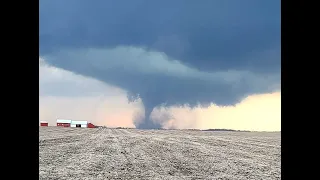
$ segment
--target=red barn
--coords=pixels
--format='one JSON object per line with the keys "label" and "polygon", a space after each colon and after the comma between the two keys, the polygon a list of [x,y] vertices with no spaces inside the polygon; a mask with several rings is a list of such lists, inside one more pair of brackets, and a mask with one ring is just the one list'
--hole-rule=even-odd
{"label": "red barn", "polygon": [[71,120],[67,120],[57,119],[57,126],[62,127],[70,127],[71,123]]}
{"label": "red barn", "polygon": [[91,128],[95,128],[95,125],[91,123],[88,123],[88,126],[86,127]]}
{"label": "red barn", "polygon": [[57,126],[64,127],[70,127],[70,124],[68,123],[57,123]]}
{"label": "red barn", "polygon": [[40,126],[48,126],[48,122],[42,121],[40,122]]}

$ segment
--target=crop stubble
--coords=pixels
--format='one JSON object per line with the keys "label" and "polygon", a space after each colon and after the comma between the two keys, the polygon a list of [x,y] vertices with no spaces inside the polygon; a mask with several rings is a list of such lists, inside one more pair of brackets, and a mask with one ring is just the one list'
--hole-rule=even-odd
{"label": "crop stubble", "polygon": [[211,132],[184,130],[150,130],[98,128],[94,129],[80,128],[40,127],[39,140],[39,173],[40,179],[265,179],[280,179],[281,169],[281,138],[280,133],[250,132]]}

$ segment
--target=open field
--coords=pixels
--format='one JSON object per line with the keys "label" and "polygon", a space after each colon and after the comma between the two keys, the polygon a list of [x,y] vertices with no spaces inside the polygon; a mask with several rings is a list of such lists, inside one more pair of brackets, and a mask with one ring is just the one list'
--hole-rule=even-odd
{"label": "open field", "polygon": [[39,140],[39,173],[40,179],[144,179],[178,179],[251,179],[257,180],[280,179],[281,171],[281,136],[279,132],[275,133],[257,132],[211,132],[184,130],[148,130],[126,129],[99,129],[48,127],[40,127]]}

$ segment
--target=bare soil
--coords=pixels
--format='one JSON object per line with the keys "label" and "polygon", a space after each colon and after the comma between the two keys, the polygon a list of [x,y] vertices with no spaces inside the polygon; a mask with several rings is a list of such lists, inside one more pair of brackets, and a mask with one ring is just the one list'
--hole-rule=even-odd
{"label": "bare soil", "polygon": [[40,127],[39,140],[39,173],[40,179],[123,179],[131,180],[132,179],[145,179],[160,180],[173,179],[177,180],[182,179],[232,179],[236,180],[247,179],[258,180],[281,179],[281,133],[253,132],[218,132],[183,130],[139,130],[135,129],[83,128]]}

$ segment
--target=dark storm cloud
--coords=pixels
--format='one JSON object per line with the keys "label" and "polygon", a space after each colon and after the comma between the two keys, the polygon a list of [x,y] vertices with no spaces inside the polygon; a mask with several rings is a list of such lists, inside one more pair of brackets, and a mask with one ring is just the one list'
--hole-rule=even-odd
{"label": "dark storm cloud", "polygon": [[[94,1],[84,0],[55,1],[41,0],[40,5],[40,56],[46,57],[46,61],[55,66],[98,79],[125,89],[132,95],[140,94],[146,109],[146,113],[148,117],[153,108],[163,103],[168,105],[187,104],[194,107],[198,103],[207,104],[212,102],[221,105],[227,105],[234,104],[247,95],[272,91],[280,87],[280,1],[272,0],[266,1],[246,0],[242,1],[230,0],[217,1],[207,0],[196,1],[190,0],[161,0],[146,0],[124,1],[98,0]],[[158,126],[148,119],[137,126],[143,128],[149,128]]]}

